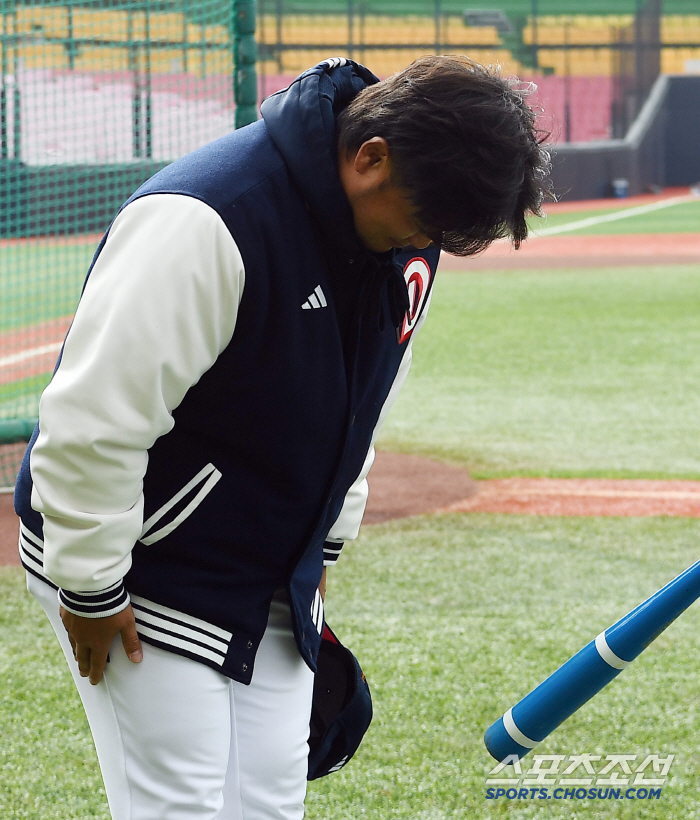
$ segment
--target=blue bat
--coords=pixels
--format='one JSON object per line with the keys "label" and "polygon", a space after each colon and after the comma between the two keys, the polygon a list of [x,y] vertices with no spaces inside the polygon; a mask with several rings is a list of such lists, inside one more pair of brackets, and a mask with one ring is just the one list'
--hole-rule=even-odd
{"label": "blue bat", "polygon": [[609,683],[688,607],[700,596],[700,560],[603,632],[571,658],[489,727],[484,736],[484,741],[489,752],[497,761],[504,761],[508,756],[523,757],[565,720]]}

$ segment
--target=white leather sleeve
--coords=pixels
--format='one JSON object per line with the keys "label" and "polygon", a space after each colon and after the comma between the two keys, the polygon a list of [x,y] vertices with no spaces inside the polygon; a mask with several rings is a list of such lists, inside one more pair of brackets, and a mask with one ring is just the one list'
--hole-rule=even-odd
{"label": "white leather sleeve", "polygon": [[230,342],[244,286],[244,266],[234,240],[216,211],[195,198],[174,194],[152,194],[132,202],[118,215],[88,280],[64,346],[61,363],[40,401],[40,433],[29,462],[34,485],[31,505],[44,516],[44,571],[57,586],[76,591],[102,590],[120,581],[131,566],[131,550],[142,529],[142,481],[146,470],[148,449],[174,426],[172,412]]}
{"label": "white leather sleeve", "polygon": [[[386,418],[404,384],[410,368],[413,342],[424,322],[428,312],[432,295],[432,290],[408,343],[394,381],[380,413],[371,441],[370,448],[362,469],[346,496],[341,512],[331,528],[326,540],[328,548],[324,550],[324,562],[327,566],[336,562],[340,552],[340,548],[345,541],[357,539],[366,506],[369,492],[367,477],[375,458],[374,446]],[[337,544],[339,549],[333,550],[332,544]]]}

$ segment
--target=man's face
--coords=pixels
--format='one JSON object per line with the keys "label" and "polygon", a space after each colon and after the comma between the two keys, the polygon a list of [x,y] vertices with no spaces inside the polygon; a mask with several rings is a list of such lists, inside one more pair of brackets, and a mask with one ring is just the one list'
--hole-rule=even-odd
{"label": "man's face", "polygon": [[356,232],[365,246],[375,252],[385,252],[394,247],[412,246],[425,249],[432,241],[421,229],[416,220],[416,211],[409,198],[408,193],[391,180],[391,164],[387,143],[383,138],[376,137],[366,141],[353,156],[339,156],[339,171],[342,184],[352,208]]}
{"label": "man's face", "polygon": [[371,250],[377,252],[387,251],[394,247],[402,247],[411,245],[417,248],[426,248],[432,241],[422,232],[415,219],[415,209],[403,190],[394,184],[388,184],[358,196],[352,204],[355,228],[363,243]]}

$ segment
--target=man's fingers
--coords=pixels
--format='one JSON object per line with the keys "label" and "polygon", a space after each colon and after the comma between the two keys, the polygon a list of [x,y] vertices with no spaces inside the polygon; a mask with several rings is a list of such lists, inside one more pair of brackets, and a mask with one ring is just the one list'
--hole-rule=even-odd
{"label": "man's fingers", "polygon": [[113,615],[102,618],[87,618],[73,614],[61,608],[60,614],[68,635],[82,677],[89,677],[91,685],[101,681],[112,643],[117,635],[121,634],[124,650],[131,661],[137,663],[141,661],[143,656],[141,645],[137,634],[134,615],[130,605],[123,610]]}
{"label": "man's fingers", "polygon": [[124,649],[129,659],[135,663],[139,663],[143,658],[143,654],[141,644],[136,630],[135,621],[130,622],[121,631],[122,641]]}
{"label": "man's fingers", "polygon": [[81,677],[86,677],[90,674],[91,664],[91,655],[92,653],[90,647],[86,646],[73,646],[75,658],[78,663],[79,671]]}
{"label": "man's fingers", "polygon": [[107,658],[107,652],[97,650],[93,649],[90,653],[89,680],[92,685],[96,685],[101,681]]}

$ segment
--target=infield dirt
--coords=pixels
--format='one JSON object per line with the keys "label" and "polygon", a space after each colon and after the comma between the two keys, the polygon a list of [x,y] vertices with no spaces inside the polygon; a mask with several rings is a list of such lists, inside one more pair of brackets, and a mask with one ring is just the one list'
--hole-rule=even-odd
{"label": "infield dirt", "polygon": [[576,269],[641,265],[696,264],[700,261],[700,233],[579,235],[531,237],[517,252],[509,242],[498,240],[484,254],[463,259],[444,254],[441,264],[444,269],[466,271],[517,269]]}

